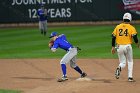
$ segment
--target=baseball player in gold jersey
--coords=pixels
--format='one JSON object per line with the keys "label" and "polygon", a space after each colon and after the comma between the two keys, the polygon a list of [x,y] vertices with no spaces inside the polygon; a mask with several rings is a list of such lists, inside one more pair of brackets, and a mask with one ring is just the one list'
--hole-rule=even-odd
{"label": "baseball player in gold jersey", "polygon": [[[120,73],[122,69],[126,66],[126,60],[128,64],[128,81],[132,82],[133,80],[134,82],[133,78],[132,73],[133,75],[133,53],[131,43],[132,45],[132,39],[133,37],[134,41],[139,48],[138,38],[137,37],[137,32],[135,28],[131,25],[130,24],[130,23],[132,19],[132,17],[130,13],[125,13],[123,17],[123,23],[122,23],[118,25],[117,25],[112,34],[112,47],[111,51],[113,55],[114,54],[117,48],[117,50],[119,61],[120,63],[115,72],[115,75],[116,79],[119,79]],[[115,48],[115,44],[116,42],[116,46]]]}

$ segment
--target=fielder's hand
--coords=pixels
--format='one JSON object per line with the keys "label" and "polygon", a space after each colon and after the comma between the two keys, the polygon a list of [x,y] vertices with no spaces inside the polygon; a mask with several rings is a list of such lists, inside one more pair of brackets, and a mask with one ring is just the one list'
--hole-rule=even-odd
{"label": "fielder's hand", "polygon": [[115,51],[115,47],[112,47],[111,52],[113,54],[115,54],[116,50]]}
{"label": "fielder's hand", "polygon": [[136,43],[137,47],[140,48],[140,47],[139,43]]}

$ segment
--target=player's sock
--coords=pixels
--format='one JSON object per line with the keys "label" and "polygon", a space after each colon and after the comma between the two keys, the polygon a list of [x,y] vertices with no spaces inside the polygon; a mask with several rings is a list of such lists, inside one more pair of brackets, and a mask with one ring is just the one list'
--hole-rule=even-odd
{"label": "player's sock", "polygon": [[66,65],[65,64],[61,64],[62,71],[64,76],[66,76]]}
{"label": "player's sock", "polygon": [[41,34],[43,34],[43,30],[41,30]]}
{"label": "player's sock", "polygon": [[44,31],[44,37],[46,35],[46,31]]}
{"label": "player's sock", "polygon": [[74,69],[81,74],[82,74],[82,71],[77,65]]}

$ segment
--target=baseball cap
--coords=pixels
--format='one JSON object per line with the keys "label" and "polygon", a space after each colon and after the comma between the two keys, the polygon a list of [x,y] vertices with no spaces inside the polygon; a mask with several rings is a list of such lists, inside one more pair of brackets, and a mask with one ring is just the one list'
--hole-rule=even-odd
{"label": "baseball cap", "polygon": [[132,17],[130,13],[125,13],[123,17],[123,20],[126,19],[130,20],[131,22],[132,18]]}
{"label": "baseball cap", "polygon": [[49,38],[51,38],[58,35],[58,33],[56,32],[52,32]]}

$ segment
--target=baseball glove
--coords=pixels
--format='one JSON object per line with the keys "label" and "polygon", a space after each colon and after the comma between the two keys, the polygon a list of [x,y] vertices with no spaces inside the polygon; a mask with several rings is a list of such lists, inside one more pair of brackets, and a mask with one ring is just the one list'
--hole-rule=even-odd
{"label": "baseball glove", "polygon": [[50,40],[48,45],[51,50],[52,45],[53,47],[54,41],[52,40]]}

